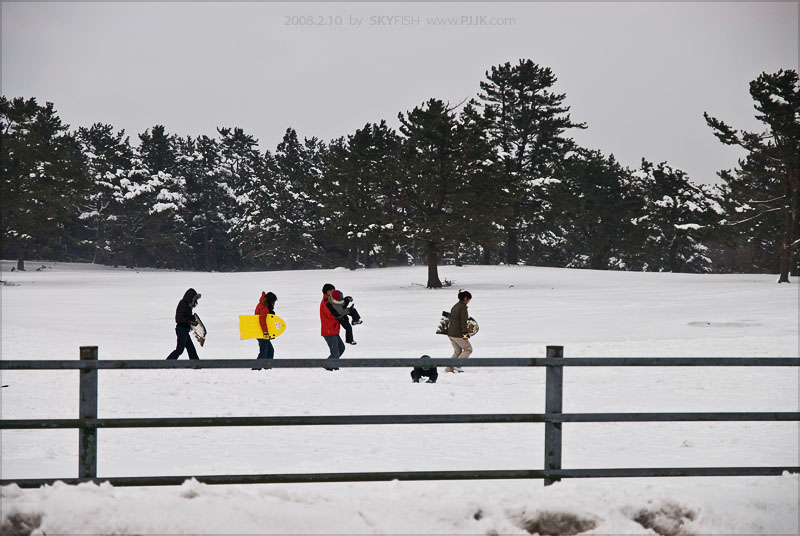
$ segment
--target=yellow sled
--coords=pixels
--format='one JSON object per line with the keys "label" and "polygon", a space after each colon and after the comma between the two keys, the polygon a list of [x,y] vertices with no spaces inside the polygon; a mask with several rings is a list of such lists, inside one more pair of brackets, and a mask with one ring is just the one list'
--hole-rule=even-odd
{"label": "yellow sled", "polygon": [[272,339],[282,334],[286,327],[285,322],[280,317],[270,314],[266,316],[267,333],[265,334],[261,328],[258,315],[239,315],[239,325],[241,340],[257,338],[265,338]]}

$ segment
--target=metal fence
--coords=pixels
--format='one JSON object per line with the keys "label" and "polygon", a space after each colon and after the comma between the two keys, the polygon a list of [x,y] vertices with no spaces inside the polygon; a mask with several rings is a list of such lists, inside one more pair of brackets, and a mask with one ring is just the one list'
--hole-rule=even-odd
{"label": "metal fence", "polygon": [[[79,429],[78,477],[51,479],[1,479],[0,485],[16,484],[27,489],[60,481],[70,484],[85,482],[108,482],[115,486],[179,485],[190,477],[207,484],[334,482],[409,480],[542,479],[546,486],[565,478],[688,476],[763,476],[800,472],[800,466],[562,469],[562,423],[705,421],[800,421],[800,412],[592,413],[562,413],[563,367],[800,367],[800,358],[564,358],[562,346],[547,346],[547,358],[410,359],[342,359],[335,362],[338,368],[440,366],[481,367],[546,367],[545,413],[404,415],[216,417],[165,418],[98,418],[98,370],[150,369],[251,368],[264,366],[264,360],[98,360],[98,347],[80,347],[80,361],[48,360],[0,360],[0,370],[80,370],[78,419],[10,419],[0,421],[0,429]],[[545,435],[543,469],[324,473],[115,477],[97,477],[97,430],[107,428],[205,427],[422,424],[434,423],[544,423]],[[282,359],[269,361],[270,368],[322,368],[331,366],[331,361],[323,359]]]}

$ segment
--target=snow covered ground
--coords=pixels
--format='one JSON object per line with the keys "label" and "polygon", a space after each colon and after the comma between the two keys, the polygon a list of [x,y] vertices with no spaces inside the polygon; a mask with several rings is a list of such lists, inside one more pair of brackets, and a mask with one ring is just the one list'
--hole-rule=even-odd
{"label": "snow covered ground", "polygon": [[[343,357],[450,357],[448,339],[434,333],[440,312],[453,306],[459,287],[474,293],[469,312],[481,323],[473,357],[544,357],[547,344],[564,345],[566,357],[798,356],[798,286],[776,284],[775,276],[626,273],[519,267],[442,267],[440,275],[454,286],[436,291],[424,288],[426,267],[350,271],[344,270],[222,274],[115,269],[86,265],[28,263],[28,272],[11,272],[12,262],[2,261],[2,359],[77,359],[80,345],[99,345],[100,359],[149,359],[165,357],[173,349],[175,304],[189,286],[203,294],[198,309],[210,333],[200,359],[255,358],[257,342],[238,340],[238,314],[251,314],[262,289],[277,293],[276,312],[288,322],[287,331],[275,341],[276,358],[326,358],[326,347],[319,334],[318,306],[323,283],[330,282],[354,297],[365,324],[355,327],[358,346],[348,346]],[[190,481],[179,487],[143,488],[59,484],[36,490],[2,488],[2,533],[52,534],[297,533],[373,533],[798,534],[799,476],[767,477],[567,480],[545,488],[540,481],[418,482],[228,486],[208,486]],[[99,476],[542,468],[544,425],[536,424],[413,425],[99,430]],[[461,375],[441,375],[439,384],[412,384],[406,369],[325,369],[100,371],[100,417],[544,412],[544,369],[468,369]],[[672,423],[564,424],[564,468],[772,465],[799,465],[798,423]],[[798,369],[727,368],[566,368],[564,412],[709,411],[798,411]],[[77,430],[30,431],[2,430],[2,478],[77,477]],[[1,418],[74,418],[77,414],[77,371],[3,371]]]}

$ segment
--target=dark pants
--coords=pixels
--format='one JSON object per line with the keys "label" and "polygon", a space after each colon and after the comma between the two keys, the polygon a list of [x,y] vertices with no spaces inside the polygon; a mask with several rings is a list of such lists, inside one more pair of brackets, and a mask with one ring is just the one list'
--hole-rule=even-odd
{"label": "dark pants", "polygon": [[168,360],[177,359],[183,352],[186,348],[190,359],[199,359],[198,355],[191,339],[190,333],[190,329],[182,326],[176,326],[177,343],[176,348],[167,358]]}
{"label": "dark pants", "polygon": [[419,382],[420,378],[424,376],[429,377],[433,384],[438,378],[438,372],[435,367],[427,370],[417,367],[415,367],[411,372],[411,376],[414,383]]}
{"label": "dark pants", "polygon": [[[329,348],[330,354],[327,359],[338,359],[345,350],[345,346],[339,335],[332,335],[328,336],[323,337]],[[338,370],[338,368],[334,369],[328,369],[331,370]]]}
{"label": "dark pants", "polygon": [[270,339],[258,339],[259,353],[256,359],[274,359],[274,348]]}
{"label": "dark pants", "polygon": [[348,343],[352,343],[354,340],[353,333],[353,329],[347,316],[345,316],[338,319],[341,326],[345,331],[345,341]]}
{"label": "dark pants", "polygon": [[352,321],[356,321],[360,320],[360,315],[355,308],[351,308],[346,316],[341,317],[338,319],[340,324],[345,330],[345,341],[348,343],[352,343],[354,340],[353,333],[353,329],[348,316],[352,317]]}

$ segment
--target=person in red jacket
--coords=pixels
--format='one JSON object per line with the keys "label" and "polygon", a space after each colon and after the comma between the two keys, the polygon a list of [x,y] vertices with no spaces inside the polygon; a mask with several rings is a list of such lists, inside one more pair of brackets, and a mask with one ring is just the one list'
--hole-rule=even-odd
{"label": "person in red jacket", "polygon": [[274,308],[277,298],[275,294],[271,292],[262,292],[262,293],[255,310],[254,314],[259,316],[260,326],[266,337],[257,339],[259,347],[259,353],[256,359],[274,359],[274,348],[268,336],[268,332],[266,322],[266,316],[269,314],[274,314]]}
{"label": "person in red jacket", "polygon": [[[322,289],[323,295],[320,306],[321,334],[329,348],[330,353],[327,359],[339,359],[341,355],[345,350],[345,346],[340,336],[340,324],[336,313],[329,301],[331,293],[335,288],[332,284],[326,283]],[[329,368],[325,367],[329,371],[334,370],[338,370],[338,367]]]}

